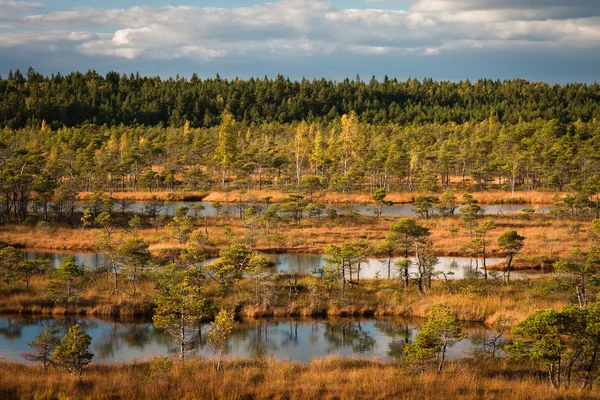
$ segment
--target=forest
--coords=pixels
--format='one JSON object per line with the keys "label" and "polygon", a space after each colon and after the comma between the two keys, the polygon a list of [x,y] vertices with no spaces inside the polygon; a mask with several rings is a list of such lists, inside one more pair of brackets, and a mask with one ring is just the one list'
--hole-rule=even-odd
{"label": "forest", "polygon": [[25,76],[19,70],[0,80],[0,349],[0,398],[360,398],[437,397],[460,398],[596,398],[600,376],[600,89],[598,84],[551,85],[520,80],[450,82],[347,79],[343,81],[272,79],[166,79],[90,72],[43,76],[30,68]]}
{"label": "forest", "polygon": [[294,81],[281,75],[276,78],[227,79],[215,78],[202,80],[195,74],[189,79],[177,77],[166,79],[110,72],[103,76],[93,71],[43,76],[30,67],[25,75],[17,69],[4,79],[0,78],[0,127],[21,128],[45,121],[53,129],[86,125],[183,127],[187,121],[192,128],[210,128],[218,125],[225,110],[229,110],[235,121],[248,125],[287,124],[302,121],[328,123],[354,111],[361,122],[375,125],[398,124],[404,125],[477,123],[487,120],[492,110],[503,123],[516,124],[521,121],[556,120],[561,123],[588,122],[599,116],[600,87],[598,83],[554,85],[517,79],[509,81],[487,80],[452,82],[438,82],[431,79],[400,81],[386,77],[380,82],[374,77],[367,82],[358,77],[338,82],[322,79]]}

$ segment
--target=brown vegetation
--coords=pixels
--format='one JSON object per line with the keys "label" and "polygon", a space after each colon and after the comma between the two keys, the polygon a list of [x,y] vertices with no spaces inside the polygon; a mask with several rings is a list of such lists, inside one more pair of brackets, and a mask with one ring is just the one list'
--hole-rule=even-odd
{"label": "brown vegetation", "polygon": [[[572,233],[575,222],[537,218],[530,221],[510,217],[485,216],[494,220],[496,227],[489,232],[489,257],[501,257],[496,244],[497,237],[507,230],[514,229],[526,238],[518,265],[522,269],[531,268],[548,270],[555,259],[567,255],[573,248],[586,248],[594,243],[589,234],[591,222],[581,222],[579,234]],[[314,219],[311,225],[306,218],[300,226],[286,225],[279,234],[269,236],[262,234],[254,236],[256,248],[266,252],[288,252],[320,254],[328,244],[338,245],[345,242],[361,238],[368,239],[375,245],[385,238],[397,218],[378,218],[361,216],[354,219],[339,220],[335,225],[323,218],[319,220]],[[0,228],[0,240],[14,247],[51,250],[93,251],[98,232],[94,229],[88,229],[82,233],[81,229],[65,227],[41,228],[11,225]],[[463,249],[470,241],[470,235],[459,216],[449,218],[420,219],[419,223],[431,229],[434,253],[440,256],[471,256]],[[208,242],[203,245],[207,254],[214,255],[235,237],[246,238],[249,230],[236,217],[228,220],[209,218],[209,230]],[[135,234],[148,242],[153,253],[183,247],[163,229],[157,231],[152,228],[137,229]],[[226,225],[233,233],[223,230]],[[458,232],[453,234],[453,228],[457,228]]]}
{"label": "brown vegetation", "polygon": [[[116,200],[147,201],[156,198],[167,201],[197,201],[229,203],[233,203],[267,199],[271,201],[278,201],[286,198],[292,194],[297,194],[297,191],[284,192],[272,190],[256,190],[244,191],[234,190],[227,192],[216,190],[211,192],[185,191],[176,192],[166,191],[141,191],[115,192],[105,193]],[[561,196],[566,194],[560,192],[518,191],[514,193],[506,191],[486,191],[484,192],[470,192],[481,204],[498,203],[509,203],[514,202],[522,204],[550,204],[556,195]],[[355,193],[351,194],[337,193],[317,193],[313,195],[313,200],[329,204],[370,204],[374,203],[369,193]],[[426,194],[414,192],[394,192],[387,195],[386,200],[391,201],[396,204],[408,204],[413,202],[415,197]],[[94,192],[81,192],[76,199],[80,201],[88,201],[93,196]],[[455,195],[460,199],[465,190],[456,190]]]}
{"label": "brown vegetation", "polygon": [[[550,204],[555,195],[564,195],[564,193],[531,191],[525,192],[515,192],[514,197],[511,192],[503,191],[487,191],[485,192],[475,192],[470,194],[482,204],[509,202],[515,202],[526,204]],[[254,199],[264,199],[268,197],[273,201],[277,201],[288,196],[284,193],[276,191],[261,191],[253,190],[245,192],[233,191],[228,193],[216,191],[212,192],[205,197],[204,201],[210,202],[217,201],[224,203],[227,199],[231,203],[240,201],[248,201]],[[326,193],[322,194],[314,193],[313,200],[331,204],[370,204],[375,202],[371,199],[372,195],[367,193],[346,194],[340,193]],[[387,194],[386,200],[391,201],[396,204],[405,204],[412,203],[416,197],[424,193],[396,192]],[[465,191],[457,191],[455,194],[459,199]]]}
{"label": "brown vegetation", "polygon": [[434,371],[421,372],[403,363],[388,363],[365,360],[327,358],[313,361],[307,365],[286,362],[233,360],[226,362],[220,371],[215,371],[210,360],[190,360],[184,364],[176,363],[162,370],[152,369],[152,363],[105,365],[89,365],[81,381],[56,368],[44,373],[42,367],[21,365],[7,362],[0,363],[0,398],[7,400],[28,398],[127,399],[362,399],[479,399],[483,398],[516,399],[581,398],[599,398],[596,390],[583,394],[577,389],[554,391],[550,390],[542,371],[535,370],[528,365],[500,360],[468,360],[449,362],[442,374]]}
{"label": "brown vegetation", "polygon": [[[361,280],[361,285],[348,290],[343,300],[336,291],[330,293],[319,278],[301,275],[294,286],[292,277],[283,275],[264,283],[270,294],[267,301],[257,305],[254,296],[254,283],[250,278],[237,282],[224,296],[220,285],[208,280],[204,289],[205,296],[223,308],[236,310],[239,316],[253,318],[271,317],[346,316],[388,316],[427,317],[432,307],[439,302],[451,306],[461,321],[480,322],[492,325],[500,315],[511,317],[514,323],[522,320],[537,309],[554,309],[559,310],[571,300],[572,294],[568,292],[546,293],[549,279],[542,278],[528,281],[514,281],[507,285],[494,280],[460,280],[448,282],[453,292],[451,295],[441,281],[433,280],[431,289],[426,296],[420,296],[415,287],[404,288],[400,281],[383,279]],[[0,291],[0,314],[77,315],[121,317],[141,316],[150,317],[154,309],[154,299],[157,293],[154,283],[149,280],[142,282],[138,288],[138,294],[132,296],[130,284],[122,280],[120,291],[116,296],[113,291],[112,277],[105,275],[88,284],[81,292],[78,301],[70,306],[55,303],[47,290],[48,278],[38,276],[32,280],[29,292],[15,287],[11,289],[5,288]]]}
{"label": "brown vegetation", "polygon": [[[208,195],[204,192],[190,191],[183,192],[161,191],[132,191],[128,192],[106,192],[106,194],[111,196],[115,200],[145,201],[149,201],[155,198],[160,200],[169,201],[201,201]],[[95,193],[91,192],[80,192],[76,198],[79,201],[89,201]]]}

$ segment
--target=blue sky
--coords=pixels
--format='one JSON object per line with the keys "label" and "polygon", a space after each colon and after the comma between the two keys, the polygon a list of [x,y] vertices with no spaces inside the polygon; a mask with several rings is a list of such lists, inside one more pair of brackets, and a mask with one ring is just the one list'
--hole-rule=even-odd
{"label": "blue sky", "polygon": [[93,69],[103,73],[113,70],[126,73],[138,71],[144,75],[189,76],[195,72],[202,76],[246,77],[282,74],[295,78],[325,77],[337,80],[356,76],[429,77],[440,80],[491,78],[507,79],[516,77],[562,83],[577,81],[591,82],[600,80],[600,1],[596,0],[323,0],[232,0],[171,1],[167,0],[100,1],[48,0],[0,0],[0,74],[5,75],[9,69],[26,69],[30,66],[43,73]]}

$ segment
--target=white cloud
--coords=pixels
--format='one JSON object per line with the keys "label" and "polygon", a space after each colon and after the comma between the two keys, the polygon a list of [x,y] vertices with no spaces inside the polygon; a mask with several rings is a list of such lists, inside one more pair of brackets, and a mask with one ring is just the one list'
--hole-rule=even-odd
{"label": "white cloud", "polygon": [[[281,0],[248,7],[228,9],[183,6],[158,8],[147,6],[108,10],[80,7],[68,11],[32,14],[40,4],[0,0],[0,6],[30,13],[11,19],[18,32],[5,24],[0,26],[0,48],[44,44],[47,50],[66,47],[87,55],[102,55],[132,59],[138,58],[163,60],[184,58],[206,60],[238,56],[310,56],[340,52],[374,55],[389,54],[415,54],[432,56],[462,48],[507,48],[540,44],[551,46],[598,48],[600,44],[600,6],[589,0],[571,0],[572,7],[566,7],[563,0],[415,0],[408,11],[340,9],[327,2],[315,0]],[[396,1],[366,0],[371,3]]]}
{"label": "white cloud", "polygon": [[27,11],[37,9],[43,7],[43,4],[38,2],[31,2],[8,0],[0,0],[0,12],[5,13],[13,11]]}

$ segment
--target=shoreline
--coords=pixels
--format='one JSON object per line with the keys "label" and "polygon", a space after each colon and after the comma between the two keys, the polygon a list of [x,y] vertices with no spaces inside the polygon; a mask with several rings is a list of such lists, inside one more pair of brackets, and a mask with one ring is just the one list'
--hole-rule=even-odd
{"label": "shoreline", "polygon": [[[239,318],[300,318],[349,317],[382,318],[389,317],[426,318],[435,304],[445,303],[455,312],[459,321],[481,323],[492,325],[500,316],[511,316],[516,324],[537,309],[561,309],[566,303],[562,297],[551,298],[541,294],[540,289],[547,281],[546,276],[535,280],[527,291],[520,290],[518,296],[508,295],[523,286],[518,280],[499,285],[493,280],[474,280],[450,281],[451,294],[442,281],[433,280],[431,289],[423,296],[419,295],[413,284],[407,290],[399,280],[375,279],[361,280],[361,285],[348,291],[343,301],[336,295],[328,295],[315,277],[299,276],[296,285],[297,293],[291,298],[284,296],[271,305],[257,304],[250,297],[252,283],[249,278],[236,283],[236,289],[224,297],[219,297],[219,287],[207,286],[205,297],[211,301],[218,299],[220,307],[234,310]],[[136,298],[122,291],[115,297],[107,282],[100,281],[98,286],[90,293],[83,292],[78,304],[67,306],[55,302],[43,291],[47,281],[39,279],[29,293],[23,290],[4,293],[0,298],[0,314],[44,316],[67,316],[119,318],[151,318],[155,308],[155,288],[148,283]],[[304,289],[310,284],[318,285],[320,294],[317,299]],[[288,282],[284,276],[281,283]],[[533,302],[524,300],[534,298]]]}
{"label": "shoreline", "polygon": [[[284,193],[279,191],[267,190],[255,190],[245,191],[233,190],[228,193],[217,190],[204,192],[198,191],[151,192],[147,191],[131,192],[103,192],[116,200],[141,201],[149,201],[155,198],[169,202],[191,201],[204,202],[215,202],[236,204],[240,202],[256,201],[261,202],[268,197],[270,202],[275,202],[297,194],[297,192]],[[541,192],[537,191],[523,192],[515,192],[514,197],[511,192],[496,190],[480,192],[471,192],[464,190],[456,190],[454,194],[459,200],[463,193],[469,193],[482,204],[498,204],[547,205],[551,203],[555,195],[563,196],[567,192]],[[376,204],[369,193],[344,194],[339,193],[315,193],[312,200],[328,204]],[[417,196],[430,194],[412,192],[390,192],[386,197],[386,201],[392,201],[395,205],[412,204]],[[77,196],[77,201],[88,201],[93,196],[94,192],[80,192]],[[442,194],[436,192],[436,197]],[[305,198],[310,197],[305,194]]]}

